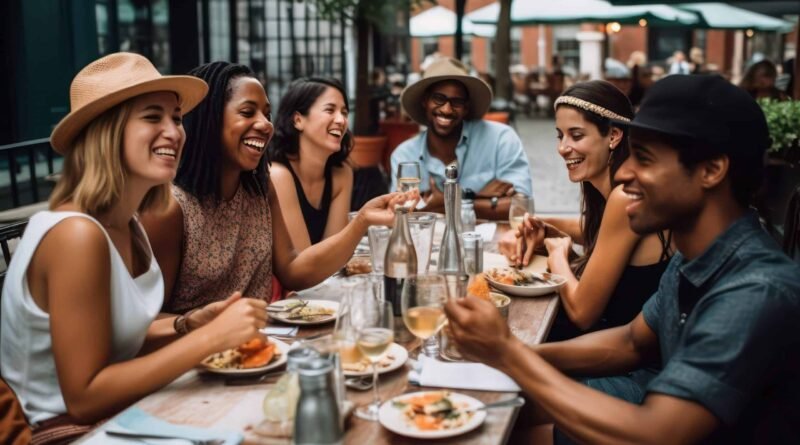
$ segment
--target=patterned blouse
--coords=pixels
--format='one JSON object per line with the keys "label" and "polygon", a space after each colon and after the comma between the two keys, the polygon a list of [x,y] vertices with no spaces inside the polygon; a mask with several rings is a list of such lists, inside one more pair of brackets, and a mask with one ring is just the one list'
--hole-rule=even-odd
{"label": "patterned blouse", "polygon": [[245,297],[257,298],[269,301],[272,294],[272,231],[271,216],[267,198],[249,194],[241,185],[231,201],[223,201],[216,205],[212,200],[202,202],[173,184],[172,191],[183,212],[184,226],[181,264],[171,298],[165,302],[164,311],[171,313],[182,313],[211,302],[223,300],[236,291],[242,291]]}

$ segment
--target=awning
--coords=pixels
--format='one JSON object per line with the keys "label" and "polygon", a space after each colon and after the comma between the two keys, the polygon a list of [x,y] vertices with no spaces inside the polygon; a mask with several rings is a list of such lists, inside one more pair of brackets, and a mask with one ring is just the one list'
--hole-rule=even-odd
{"label": "awning", "polygon": [[697,13],[706,25],[704,27],[716,29],[731,29],[735,30],[748,29],[752,29],[764,31],[769,31],[790,32],[795,25],[793,23],[723,3],[686,3],[678,5],[679,8]]}
{"label": "awning", "polygon": [[[454,36],[456,31],[456,23],[457,17],[454,12],[441,6],[435,6],[411,18],[409,22],[409,29],[411,37],[429,37]],[[494,37],[496,26],[491,24],[475,24],[466,17],[462,19],[462,29],[463,35],[474,35],[482,37]]]}
{"label": "awning", "polygon": [[[672,25],[693,26],[701,24],[697,14],[671,6],[660,4],[629,6],[614,6],[604,0],[528,0],[513,2],[511,10],[511,22],[514,26],[536,24],[559,24],[589,22],[597,22],[604,23],[614,21],[626,24],[638,24],[641,19],[646,19],[649,25],[668,26]],[[466,15],[472,22],[482,24],[496,24],[499,13],[499,3],[495,2]]]}

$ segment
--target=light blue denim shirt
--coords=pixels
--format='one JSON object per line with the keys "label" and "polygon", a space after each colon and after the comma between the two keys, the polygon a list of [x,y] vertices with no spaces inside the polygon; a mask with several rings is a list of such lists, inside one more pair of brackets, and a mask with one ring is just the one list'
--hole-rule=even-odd
{"label": "light blue denim shirt", "polygon": [[[517,192],[532,196],[532,184],[528,160],[520,139],[512,128],[503,124],[482,120],[463,121],[461,137],[456,148],[456,155],[459,166],[459,182],[463,190],[467,188],[479,193],[490,181],[496,178],[512,184]],[[443,190],[445,164],[430,154],[427,148],[427,129],[416,136],[404,142],[392,153],[391,162],[392,191],[397,190],[396,172],[398,163],[416,161],[421,165],[421,177],[420,192],[430,191],[429,183],[431,176],[439,189]]]}

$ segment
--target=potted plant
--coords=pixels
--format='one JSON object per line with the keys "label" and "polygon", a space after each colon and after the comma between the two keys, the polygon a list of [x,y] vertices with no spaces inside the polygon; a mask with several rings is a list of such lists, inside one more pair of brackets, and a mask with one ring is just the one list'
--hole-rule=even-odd
{"label": "potted plant", "polygon": [[[780,228],[784,223],[788,202],[792,192],[800,183],[800,101],[779,101],[771,99],[760,99],[758,101],[765,115],[772,143],[767,152],[764,186],[759,194],[758,202],[762,215],[769,227]],[[779,240],[782,229],[772,231]]]}
{"label": "potted plant", "polygon": [[779,101],[772,99],[759,99],[759,103],[765,115],[772,143],[767,154],[773,159],[781,160],[796,168],[800,163],[800,101]]}

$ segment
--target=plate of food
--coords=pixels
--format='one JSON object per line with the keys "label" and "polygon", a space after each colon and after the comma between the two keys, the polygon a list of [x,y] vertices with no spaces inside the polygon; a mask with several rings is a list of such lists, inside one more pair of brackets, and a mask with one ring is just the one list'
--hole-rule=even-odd
{"label": "plate of food", "polygon": [[274,338],[270,338],[265,342],[258,337],[238,347],[213,354],[202,361],[199,367],[208,372],[227,375],[244,376],[260,374],[285,364],[287,360],[286,355],[290,347],[288,344]]}
{"label": "plate of food", "polygon": [[446,391],[425,391],[400,395],[384,403],[379,410],[379,423],[392,432],[408,437],[424,439],[435,439],[456,436],[476,429],[483,423],[487,415],[486,411],[473,411],[485,405],[477,399],[458,393]]}
{"label": "plate of food", "polygon": [[[345,376],[350,377],[373,376],[371,363],[363,356],[354,344],[351,348],[341,347],[342,368]],[[392,343],[388,348],[384,355],[378,363],[378,373],[381,374],[393,371],[403,366],[406,362],[408,358],[408,352],[404,347],[396,343]]]}
{"label": "plate of food", "polygon": [[484,274],[492,287],[511,296],[524,297],[532,297],[546,295],[555,292],[559,289],[566,283],[566,279],[562,276],[550,273],[541,273],[529,272],[512,268],[492,268]]}
{"label": "plate of food", "polygon": [[302,325],[314,325],[327,323],[336,320],[339,304],[337,301],[319,300],[297,299],[286,299],[274,303],[267,307],[267,311],[270,318],[284,323]]}

